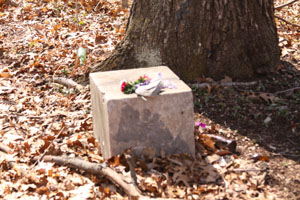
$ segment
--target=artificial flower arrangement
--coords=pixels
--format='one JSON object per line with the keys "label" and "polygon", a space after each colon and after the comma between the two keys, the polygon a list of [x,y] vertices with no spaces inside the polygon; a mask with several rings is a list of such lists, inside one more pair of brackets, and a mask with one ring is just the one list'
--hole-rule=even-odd
{"label": "artificial flower arrangement", "polygon": [[155,96],[159,94],[159,93],[163,91],[163,89],[167,88],[171,89],[176,88],[175,84],[171,82],[168,80],[163,81],[162,78],[162,74],[158,72],[158,77],[154,79],[153,80],[146,75],[141,76],[135,81],[128,82],[126,81],[122,81],[121,84],[121,91],[125,94],[130,94],[135,93],[140,96]]}
{"label": "artificial flower arrangement", "polygon": [[121,84],[121,91],[125,94],[130,94],[134,93],[136,89],[140,86],[147,85],[150,83],[151,79],[146,75],[142,75],[144,76],[140,76],[137,80],[132,82],[122,81]]}

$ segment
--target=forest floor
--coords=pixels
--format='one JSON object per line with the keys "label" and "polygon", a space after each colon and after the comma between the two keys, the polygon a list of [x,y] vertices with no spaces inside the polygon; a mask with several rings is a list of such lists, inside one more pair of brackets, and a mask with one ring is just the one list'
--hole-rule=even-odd
{"label": "forest floor", "polygon": [[[7,5],[7,1],[0,1],[0,171],[0,199],[123,199],[128,197],[123,188],[108,180],[107,176],[93,174],[81,169],[73,168],[53,162],[44,162],[45,155],[77,157],[93,163],[104,164],[118,173],[125,179],[130,177],[129,167],[124,155],[118,155],[107,161],[102,158],[97,141],[93,136],[91,107],[89,86],[74,88],[60,84],[52,77],[62,77],[71,78],[85,74],[89,68],[107,57],[122,38],[125,31],[129,10],[121,7],[120,1],[81,1],[76,7],[76,1],[25,0],[16,2],[19,6]],[[300,199],[300,39],[300,28],[276,18],[283,62],[267,77],[256,77],[254,85],[227,87],[221,85],[225,83],[231,83],[230,77],[226,77],[219,83],[207,78],[203,80],[211,85],[199,88],[191,84],[194,96],[195,112],[195,122],[200,122],[202,126],[195,126],[195,137],[197,153],[195,160],[185,155],[176,155],[140,160],[135,167],[139,188],[144,196],[169,198],[190,199]],[[300,24],[300,1],[275,11],[277,16],[295,24]],[[236,142],[237,148],[233,149],[212,139],[208,134],[227,138],[229,142]],[[79,65],[76,53],[79,47],[87,48],[87,57],[85,65]],[[275,7],[289,1],[275,0]]]}

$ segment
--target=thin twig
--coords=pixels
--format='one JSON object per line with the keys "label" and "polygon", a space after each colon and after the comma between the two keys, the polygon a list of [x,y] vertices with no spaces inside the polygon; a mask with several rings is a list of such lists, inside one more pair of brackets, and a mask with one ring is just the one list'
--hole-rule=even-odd
{"label": "thin twig", "polygon": [[294,87],[296,88],[291,88],[286,90],[275,92],[276,95],[281,94],[286,94],[286,96],[290,96],[295,90],[300,90],[300,87]]}
{"label": "thin twig", "polygon": [[251,86],[257,84],[257,82],[255,81],[251,81],[253,82],[235,82],[219,83],[202,83],[192,84],[192,86],[197,88],[201,88],[209,86]]}
{"label": "thin twig", "polygon": [[248,169],[242,168],[239,168],[235,169],[228,170],[224,173],[229,173],[234,172],[234,173],[249,172],[258,172],[265,171],[265,169],[258,169],[252,168]]}
{"label": "thin twig", "polygon": [[136,177],[135,167],[134,156],[132,152],[131,151],[130,149],[126,154],[125,152],[125,157],[127,162],[129,166],[131,178],[134,186],[135,186],[137,191],[141,193],[141,192],[138,187],[137,176]]}
{"label": "thin twig", "polygon": [[102,4],[102,1],[98,1],[98,2],[94,9],[92,10],[95,12],[96,12],[98,7],[101,2]]}
{"label": "thin twig", "polygon": [[52,143],[50,143],[48,147],[46,147],[48,148],[44,150],[43,155],[42,153],[39,157],[31,167],[31,169],[35,167],[44,157],[48,151],[52,146],[53,142],[60,136],[63,131],[64,131],[65,127],[63,126],[60,131],[55,137]]}
{"label": "thin twig", "polygon": [[300,28],[300,25],[292,23],[286,20],[285,19],[278,16],[275,16],[275,18],[279,19],[287,23],[288,24],[292,25],[292,26]]}
{"label": "thin twig", "polygon": [[67,116],[63,114],[52,114],[46,115],[48,114],[37,116],[33,115],[29,115],[20,113],[16,113],[14,114],[0,114],[0,118],[7,117],[9,117],[7,116],[15,118],[19,117],[23,117],[37,119],[44,118],[48,117],[46,118],[54,117],[63,116]]}
{"label": "thin twig", "polygon": [[293,0],[291,1],[286,3],[275,7],[275,9],[280,9],[286,6],[288,6],[298,1],[299,0]]}

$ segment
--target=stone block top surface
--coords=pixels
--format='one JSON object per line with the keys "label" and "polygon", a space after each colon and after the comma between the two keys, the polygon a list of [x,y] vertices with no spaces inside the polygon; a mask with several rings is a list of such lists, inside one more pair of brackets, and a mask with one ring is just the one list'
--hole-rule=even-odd
{"label": "stone block top surface", "polygon": [[152,79],[155,79],[161,72],[163,81],[168,80],[174,84],[177,87],[173,89],[164,89],[161,95],[176,93],[186,92],[190,92],[191,90],[184,82],[180,80],[178,76],[166,66],[156,66],[158,67],[139,68],[127,70],[121,70],[101,72],[91,73],[90,76],[91,81],[98,87],[103,94],[105,94],[105,99],[113,100],[131,98],[136,98],[137,94],[124,94],[121,90],[121,82],[125,80],[126,81],[133,81],[137,80],[141,76],[146,75]]}

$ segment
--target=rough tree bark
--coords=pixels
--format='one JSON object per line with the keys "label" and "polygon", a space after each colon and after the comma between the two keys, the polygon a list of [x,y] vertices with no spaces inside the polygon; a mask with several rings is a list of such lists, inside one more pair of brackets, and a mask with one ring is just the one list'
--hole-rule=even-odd
{"label": "rough tree bark", "polygon": [[278,39],[276,27],[274,20],[274,13],[273,0],[245,0],[241,1],[215,0],[135,0],[132,5],[131,11],[124,39],[117,45],[115,50],[111,56],[95,67],[91,70],[92,72],[117,69],[134,68],[162,65],[167,65],[173,70],[183,79],[188,81],[195,80],[204,75],[216,79],[220,79],[227,75],[235,79],[241,79],[253,77],[256,73],[265,74],[273,70],[279,62],[280,56],[280,50],[278,46]]}

